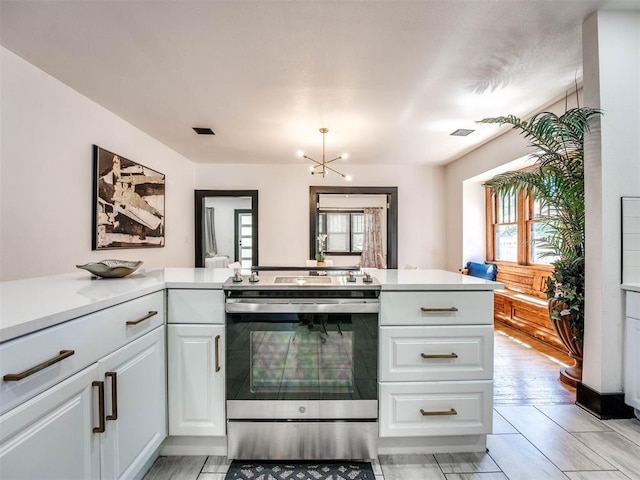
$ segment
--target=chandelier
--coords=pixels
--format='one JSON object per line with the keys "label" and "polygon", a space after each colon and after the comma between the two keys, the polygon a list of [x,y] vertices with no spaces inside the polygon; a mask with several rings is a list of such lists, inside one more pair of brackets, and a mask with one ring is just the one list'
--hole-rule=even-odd
{"label": "chandelier", "polygon": [[309,167],[312,175],[319,174],[324,178],[330,171],[336,173],[347,181],[352,181],[352,176],[344,174],[329,166],[328,164],[341,159],[347,159],[349,154],[345,153],[337,157],[330,160],[325,160],[325,135],[329,130],[326,128],[320,128],[319,131],[322,135],[322,161],[318,161],[306,155],[303,151],[299,150],[297,153],[298,157],[307,159],[316,164]]}

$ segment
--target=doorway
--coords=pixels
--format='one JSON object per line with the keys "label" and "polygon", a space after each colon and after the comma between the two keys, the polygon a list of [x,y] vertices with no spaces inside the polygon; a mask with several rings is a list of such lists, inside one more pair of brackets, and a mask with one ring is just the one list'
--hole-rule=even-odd
{"label": "doorway", "polygon": [[[258,190],[195,190],[195,267],[204,267],[206,258],[216,257],[221,260],[221,264],[237,261],[241,262],[244,255],[243,269],[247,263],[249,268],[258,264]],[[236,239],[236,209],[245,212],[240,222],[244,222],[244,231],[246,238],[242,239],[243,245],[242,249],[237,249],[240,238]]]}

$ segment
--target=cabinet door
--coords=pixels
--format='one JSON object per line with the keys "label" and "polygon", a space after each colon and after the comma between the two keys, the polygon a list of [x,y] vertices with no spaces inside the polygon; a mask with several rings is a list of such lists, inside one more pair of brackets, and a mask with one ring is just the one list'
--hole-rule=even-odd
{"label": "cabinet door", "polygon": [[640,320],[627,317],[626,322],[625,360],[625,403],[640,411],[640,347]]}
{"label": "cabinet door", "polygon": [[168,349],[169,435],[216,436],[225,436],[225,413],[224,372],[223,363],[225,350],[223,325],[168,325]]}
{"label": "cabinet door", "polygon": [[92,382],[97,376],[97,365],[94,364],[19,406],[0,416],[0,478],[5,479],[96,479],[100,477],[99,464],[98,434],[93,433],[93,428],[98,426],[98,390],[92,391]]}
{"label": "cabinet door", "polygon": [[166,436],[165,336],[164,327],[159,327],[101,360],[99,364],[100,373],[105,383],[105,406],[106,428],[100,439],[101,463],[102,478],[116,479],[134,477],[160,445]]}

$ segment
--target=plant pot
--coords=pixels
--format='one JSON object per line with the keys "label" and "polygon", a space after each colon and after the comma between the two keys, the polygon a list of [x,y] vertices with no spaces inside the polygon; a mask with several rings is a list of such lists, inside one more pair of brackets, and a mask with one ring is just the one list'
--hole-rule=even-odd
{"label": "plant pot", "polygon": [[571,325],[571,315],[562,315],[560,319],[554,320],[551,316],[552,311],[560,312],[567,307],[562,300],[556,299],[550,299],[548,308],[551,322],[558,336],[568,352],[569,356],[574,359],[574,365],[560,368],[560,380],[564,383],[574,387],[582,380],[583,351],[582,345],[576,342],[575,330]]}
{"label": "plant pot", "polygon": [[318,261],[317,264],[318,267],[323,267],[325,266],[325,262],[323,261]]}

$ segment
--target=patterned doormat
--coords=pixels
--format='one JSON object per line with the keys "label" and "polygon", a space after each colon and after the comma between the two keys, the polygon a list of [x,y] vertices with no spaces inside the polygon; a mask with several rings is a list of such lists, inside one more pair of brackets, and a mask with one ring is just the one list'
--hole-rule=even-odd
{"label": "patterned doormat", "polygon": [[224,480],[375,480],[374,474],[370,462],[335,461],[329,462],[295,461],[263,461],[233,460],[226,475]]}

